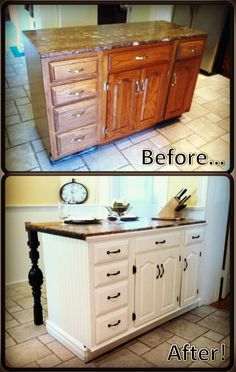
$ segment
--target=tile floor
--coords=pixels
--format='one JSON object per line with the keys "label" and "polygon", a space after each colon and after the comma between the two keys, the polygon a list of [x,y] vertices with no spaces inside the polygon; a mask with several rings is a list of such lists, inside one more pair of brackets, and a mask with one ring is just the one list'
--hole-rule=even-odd
{"label": "tile floor", "polygon": [[[15,58],[8,48],[6,54],[6,118],[5,122],[6,128],[5,144],[6,148],[6,169],[10,171],[103,171],[147,171],[210,170],[229,170],[229,79],[219,75],[209,77],[199,74],[197,85],[192,103],[191,110],[180,118],[167,123],[163,123],[153,128],[107,145],[102,146],[98,149],[85,154],[79,155],[52,166],[35,129],[26,69],[24,57]],[[202,167],[196,164],[183,166],[171,165],[160,166],[155,165],[147,166],[141,165],[141,149],[146,148],[152,149],[156,153],[162,151],[167,151],[171,146],[182,152],[206,152],[211,160],[225,160],[225,166],[209,165]]]}
{"label": "tile floor", "polygon": [[[229,312],[210,306],[203,306],[196,309],[156,328],[101,356],[90,362],[85,364],[71,352],[46,332],[45,325],[37,326],[33,325],[33,317],[31,289],[27,281],[13,285],[7,286],[6,290],[5,313],[6,326],[5,339],[6,346],[5,351],[7,366],[14,367],[43,368],[57,368],[68,367],[80,368],[131,367],[135,368],[172,367],[199,367],[206,368],[227,367],[229,363],[229,334],[230,330],[229,319]],[[189,360],[185,362],[173,360],[169,362],[165,361],[172,344],[176,344],[181,348],[186,341],[199,348],[203,347],[216,348],[225,342],[226,348],[225,361],[218,356],[214,362],[193,361]],[[42,293],[42,302],[45,320],[47,316],[47,305],[44,282]]]}

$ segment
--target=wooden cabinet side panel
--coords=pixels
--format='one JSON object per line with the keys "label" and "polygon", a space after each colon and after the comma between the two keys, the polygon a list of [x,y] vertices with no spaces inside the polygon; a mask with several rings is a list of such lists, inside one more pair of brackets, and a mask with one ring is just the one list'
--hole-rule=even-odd
{"label": "wooden cabinet side panel", "polygon": [[49,140],[49,131],[47,119],[47,112],[45,96],[42,69],[40,57],[37,50],[31,42],[25,37],[24,40],[24,49],[26,60],[27,72],[29,83],[30,93],[34,120],[36,128],[41,140],[46,148],[48,148]]}

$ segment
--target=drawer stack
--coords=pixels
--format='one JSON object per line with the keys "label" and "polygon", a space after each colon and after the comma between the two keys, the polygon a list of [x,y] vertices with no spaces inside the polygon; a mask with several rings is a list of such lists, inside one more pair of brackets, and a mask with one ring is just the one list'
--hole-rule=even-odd
{"label": "drawer stack", "polygon": [[97,101],[98,91],[98,57],[93,55],[92,57],[87,57],[68,59],[61,61],[49,62],[49,86],[51,101],[48,105],[52,122],[50,130],[51,142],[55,142],[57,157],[65,156],[95,145],[97,141],[97,119],[98,105]]}
{"label": "drawer stack", "polygon": [[103,342],[127,330],[128,328],[128,315],[129,293],[129,240],[118,240],[117,241],[98,243],[94,244],[94,290],[95,312],[95,340],[96,344]]}

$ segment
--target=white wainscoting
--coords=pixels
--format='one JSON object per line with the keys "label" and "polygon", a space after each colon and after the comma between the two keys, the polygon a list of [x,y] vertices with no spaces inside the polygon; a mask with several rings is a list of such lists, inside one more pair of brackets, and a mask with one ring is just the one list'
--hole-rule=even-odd
{"label": "white wainscoting", "polygon": [[[58,215],[57,205],[30,205],[26,206],[7,206],[5,211],[6,227],[6,256],[6,284],[10,284],[27,280],[31,264],[29,257],[29,249],[27,245],[28,236],[25,230],[25,222],[34,222],[57,221],[59,220]],[[98,205],[88,205],[70,206],[69,213],[74,216],[85,216],[106,217],[107,213],[106,209],[102,206]],[[143,205],[132,209],[130,213],[139,215],[140,216],[152,216],[152,207]],[[204,208],[190,208],[185,212],[186,217],[195,218],[204,218]],[[43,253],[41,247],[39,246],[40,259],[39,260],[39,266],[44,273]],[[39,240],[41,241],[40,234],[39,235]]]}

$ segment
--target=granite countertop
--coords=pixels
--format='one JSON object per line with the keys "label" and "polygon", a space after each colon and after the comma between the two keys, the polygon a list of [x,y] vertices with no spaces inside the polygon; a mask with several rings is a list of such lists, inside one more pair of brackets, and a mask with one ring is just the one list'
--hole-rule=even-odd
{"label": "granite countertop", "polygon": [[101,223],[97,224],[78,225],[74,224],[66,224],[62,222],[34,223],[26,223],[26,231],[36,231],[56,235],[79,239],[84,240],[89,237],[94,237],[103,235],[107,235],[121,233],[141,231],[152,230],[163,228],[176,227],[180,226],[204,223],[207,221],[203,220],[184,219],[175,221],[159,220],[153,220],[149,218],[141,218],[137,221],[127,222],[112,222],[104,219]]}
{"label": "granite countertop", "polygon": [[24,31],[25,35],[37,49],[41,58],[51,57],[70,54],[78,54],[82,52],[87,52],[117,48],[130,46],[150,44],[151,43],[164,42],[197,37],[206,37],[206,33],[201,31],[196,30],[165,21],[154,21],[152,22],[146,22],[100,25],[89,26],[71,27],[43,29],[39,30]]}

